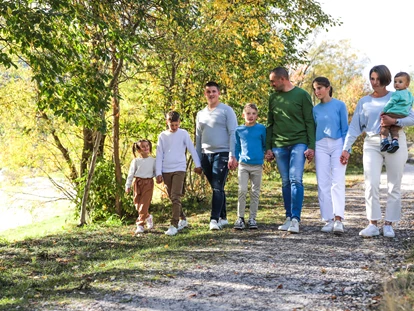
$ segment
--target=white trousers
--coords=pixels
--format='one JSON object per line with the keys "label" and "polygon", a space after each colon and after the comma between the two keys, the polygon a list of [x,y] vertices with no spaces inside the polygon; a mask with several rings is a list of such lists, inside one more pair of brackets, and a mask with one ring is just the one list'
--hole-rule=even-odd
{"label": "white trousers", "polygon": [[250,219],[255,219],[257,214],[258,208],[263,169],[262,165],[251,165],[241,162],[240,161],[238,172],[239,185],[238,194],[238,217],[244,217],[245,213],[246,201],[246,197],[248,190],[248,181],[251,180],[250,203]]}
{"label": "white trousers", "polygon": [[334,218],[334,216],[339,216],[343,219],[344,217],[345,203],[345,179],[346,165],[340,164],[340,157],[342,153],[343,142],[342,138],[338,139],[324,138],[316,142],[315,155],[315,162],[318,187],[318,197],[322,220],[328,221]]}
{"label": "white trousers", "polygon": [[385,163],[387,178],[387,200],[385,212],[385,221],[394,222],[399,221],[401,216],[401,182],[406,161],[408,157],[406,138],[404,131],[400,129],[399,134],[399,149],[394,153],[380,152],[380,135],[377,135],[365,138],[363,150],[363,160],[365,184],[365,197],[367,218],[374,221],[382,219],[380,200],[380,185],[381,173],[384,162]]}

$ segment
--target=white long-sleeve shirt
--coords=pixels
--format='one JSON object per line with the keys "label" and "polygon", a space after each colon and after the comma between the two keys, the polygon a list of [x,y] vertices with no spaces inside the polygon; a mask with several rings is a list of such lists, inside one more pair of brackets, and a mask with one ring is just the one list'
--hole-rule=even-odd
{"label": "white long-sleeve shirt", "polygon": [[[380,98],[376,98],[369,95],[362,97],[359,101],[353,115],[344,143],[343,150],[350,150],[353,144],[360,134],[364,132],[369,136],[378,135],[380,132],[380,126],[381,120],[380,115],[383,109],[391,97],[392,92],[388,92],[388,94]],[[400,119],[400,126],[410,126],[414,125],[414,113],[411,109],[409,116]]]}
{"label": "white long-sleeve shirt", "polygon": [[159,135],[157,144],[156,165],[156,176],[166,173],[181,171],[186,171],[186,149],[190,152],[196,167],[201,167],[201,163],[194,146],[187,131],[180,128],[175,132],[171,132],[168,130],[164,131]]}
{"label": "white long-sleeve shirt", "polygon": [[155,177],[155,167],[156,159],[152,157],[148,157],[146,158],[136,158],[132,160],[130,165],[125,187],[127,191],[127,189],[131,188],[132,182],[134,177],[145,178],[151,178]]}

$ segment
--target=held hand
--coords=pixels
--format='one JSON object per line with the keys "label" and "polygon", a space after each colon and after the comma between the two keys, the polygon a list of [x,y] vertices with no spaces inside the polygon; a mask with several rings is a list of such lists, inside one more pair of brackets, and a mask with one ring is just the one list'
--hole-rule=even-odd
{"label": "held hand", "polygon": [[203,174],[202,173],[202,171],[201,167],[196,167],[198,168],[194,168],[194,172],[199,175]]}
{"label": "held hand", "polygon": [[156,175],[156,181],[159,185],[163,180],[162,175],[158,175],[157,177]]}
{"label": "held hand", "polygon": [[313,149],[307,149],[304,153],[305,156],[308,161],[309,164],[313,159],[315,154],[315,153]]}
{"label": "held hand", "polygon": [[397,120],[387,115],[383,114],[381,116],[381,126],[388,126],[395,125],[396,121]]}
{"label": "held hand", "polygon": [[265,155],[265,159],[269,162],[273,161],[274,159],[274,155],[273,153],[270,149],[266,151]]}
{"label": "held hand", "polygon": [[233,170],[237,168],[238,164],[238,163],[235,157],[233,156],[231,156],[228,163],[228,168],[231,170]]}
{"label": "held hand", "polygon": [[132,188],[127,188],[125,192],[128,194],[129,194],[129,193],[131,189]]}
{"label": "held hand", "polygon": [[342,152],[340,159],[341,164],[346,165],[347,165],[350,155],[348,152],[348,151],[345,150],[343,151]]}

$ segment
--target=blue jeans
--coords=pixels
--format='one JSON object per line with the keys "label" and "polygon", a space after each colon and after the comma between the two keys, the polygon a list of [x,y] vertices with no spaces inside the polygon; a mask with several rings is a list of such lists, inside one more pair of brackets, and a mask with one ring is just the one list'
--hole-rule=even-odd
{"label": "blue jeans", "polygon": [[272,151],[275,156],[278,169],[282,179],[282,192],[286,213],[286,217],[296,218],[299,222],[302,209],[304,194],[304,189],[302,181],[305,161],[304,153],[307,149],[307,144],[296,144],[290,146],[278,148],[273,148]]}
{"label": "blue jeans", "polygon": [[214,219],[218,221],[221,216],[222,219],[226,219],[226,197],[225,193],[224,188],[228,173],[229,152],[222,152],[218,153],[202,153],[201,165],[204,173],[207,178],[210,185],[213,191],[211,216],[210,219]]}

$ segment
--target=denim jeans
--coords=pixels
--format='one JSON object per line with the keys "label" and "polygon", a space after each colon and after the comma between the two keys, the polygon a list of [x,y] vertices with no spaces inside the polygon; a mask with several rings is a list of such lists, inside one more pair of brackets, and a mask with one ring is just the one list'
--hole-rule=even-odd
{"label": "denim jeans", "polygon": [[284,202],[284,206],[286,211],[286,217],[296,218],[299,222],[302,209],[304,194],[304,189],[302,181],[305,161],[304,153],[307,149],[307,144],[296,144],[285,147],[275,148],[271,149],[275,156],[278,169],[282,179],[282,194]]}
{"label": "denim jeans", "polygon": [[229,152],[222,152],[218,153],[202,153],[201,165],[204,173],[208,180],[213,192],[212,202],[211,219],[219,220],[219,218],[226,219],[226,197],[225,193],[224,188],[228,173]]}

